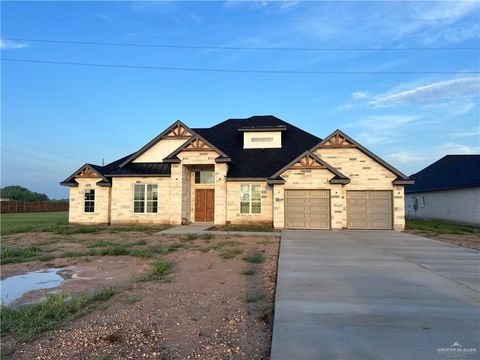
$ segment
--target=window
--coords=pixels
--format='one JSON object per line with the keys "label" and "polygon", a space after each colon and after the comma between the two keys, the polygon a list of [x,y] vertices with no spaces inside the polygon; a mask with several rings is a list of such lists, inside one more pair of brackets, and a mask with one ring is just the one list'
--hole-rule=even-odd
{"label": "window", "polygon": [[425,200],[424,196],[422,196],[421,207],[424,208],[425,206]]}
{"label": "window", "polygon": [[158,185],[150,184],[134,184],[134,213],[158,213]]}
{"label": "window", "polygon": [[272,137],[252,137],[251,140],[251,142],[273,142],[274,140],[274,138]]}
{"label": "window", "polygon": [[212,170],[202,170],[200,171],[196,171],[195,174],[195,183],[198,184],[213,184],[214,182],[214,171]]}
{"label": "window", "polygon": [[95,190],[93,189],[86,189],[84,193],[84,212],[94,212],[95,210]]}
{"label": "window", "polygon": [[252,184],[242,184],[240,188],[240,214],[261,214],[261,186]]}

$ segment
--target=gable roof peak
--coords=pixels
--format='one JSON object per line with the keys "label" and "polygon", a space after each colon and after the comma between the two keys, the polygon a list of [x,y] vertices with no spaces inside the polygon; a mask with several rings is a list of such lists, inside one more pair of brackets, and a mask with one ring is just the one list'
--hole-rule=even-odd
{"label": "gable roof peak", "polygon": [[125,160],[118,166],[121,168],[133,161],[152,147],[159,141],[164,138],[189,138],[197,134],[193,130],[186,125],[180,120],[177,120],[157,136],[140,149]]}

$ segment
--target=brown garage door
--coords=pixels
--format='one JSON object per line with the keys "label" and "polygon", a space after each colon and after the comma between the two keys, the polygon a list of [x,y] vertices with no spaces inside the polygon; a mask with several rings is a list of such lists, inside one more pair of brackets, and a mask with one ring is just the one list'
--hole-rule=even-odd
{"label": "brown garage door", "polygon": [[347,227],[350,229],[392,229],[392,191],[347,191]]}
{"label": "brown garage door", "polygon": [[285,190],[285,209],[286,227],[294,229],[330,229],[330,190]]}

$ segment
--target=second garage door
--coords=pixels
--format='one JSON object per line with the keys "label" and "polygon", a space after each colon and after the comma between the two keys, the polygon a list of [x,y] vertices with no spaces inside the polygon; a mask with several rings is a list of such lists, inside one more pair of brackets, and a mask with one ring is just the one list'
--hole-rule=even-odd
{"label": "second garage door", "polygon": [[285,190],[285,215],[286,227],[294,229],[330,229],[330,190]]}
{"label": "second garage door", "polygon": [[392,191],[347,191],[347,227],[350,229],[392,229],[392,220],[393,216],[392,211]]}

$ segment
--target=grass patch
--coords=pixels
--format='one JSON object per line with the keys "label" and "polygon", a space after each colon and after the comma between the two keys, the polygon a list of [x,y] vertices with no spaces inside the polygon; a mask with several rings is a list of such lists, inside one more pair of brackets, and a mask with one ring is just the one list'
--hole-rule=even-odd
{"label": "grass patch", "polygon": [[248,276],[252,276],[255,275],[256,271],[256,269],[252,268],[248,268],[244,270],[243,270],[241,274],[244,275]]}
{"label": "grass patch", "polygon": [[272,226],[265,225],[259,224],[254,225],[246,224],[229,224],[231,225],[217,226],[210,228],[210,230],[219,231],[235,231],[256,232],[273,232],[275,231]]}
{"label": "grass patch", "polygon": [[101,247],[105,247],[115,245],[112,242],[103,240],[96,240],[98,241],[94,241],[94,242],[87,245],[88,248]]}
{"label": "grass patch", "polygon": [[56,257],[52,255],[41,255],[43,256],[39,256],[38,259],[40,261],[44,261],[44,262],[53,260]]}
{"label": "grass patch", "polygon": [[257,252],[255,253],[253,253],[244,257],[242,259],[248,263],[258,264],[263,263],[265,262],[266,258],[264,255]]}
{"label": "grass patch", "polygon": [[21,306],[14,308],[8,308],[0,304],[0,316],[2,325],[1,330],[1,335],[11,334],[21,341],[30,342],[42,332],[58,328],[66,319],[74,317],[89,311],[96,305],[109,299],[116,293],[112,288],[105,288],[89,296],[85,295],[70,297],[66,294],[48,294],[46,301],[36,304],[30,304]]}
{"label": "grass patch", "polygon": [[256,244],[262,245],[266,245],[271,243],[270,239],[260,239],[256,241]]}
{"label": "grass patch", "polygon": [[190,233],[186,235],[185,240],[190,241],[196,240],[198,237],[198,235],[196,234]]}
{"label": "grass patch", "polygon": [[231,259],[240,254],[243,252],[243,248],[240,247],[240,246],[236,246],[234,247],[230,247],[224,248],[219,251],[219,257],[222,259]]}
{"label": "grass patch", "polygon": [[31,213],[4,213],[0,214],[1,222],[1,235],[5,235],[29,232],[51,232],[57,234],[63,234],[68,235],[82,233],[96,233],[108,230],[109,233],[130,232],[142,232],[151,233],[160,231],[169,228],[169,225],[156,226],[140,225],[118,226],[111,227],[105,226],[69,225],[68,224],[68,212],[33,212]]}
{"label": "grass patch", "polygon": [[66,224],[68,223],[68,212],[38,212],[34,213],[4,213],[0,214],[1,222],[1,235],[5,235],[18,233],[35,231],[40,228],[44,228],[48,226]]}
{"label": "grass patch", "polygon": [[480,228],[465,225],[453,224],[439,221],[429,220],[406,220],[406,230],[415,230],[422,231],[428,233],[432,235],[439,234],[454,234],[458,235],[475,234],[480,235]]}
{"label": "grass patch", "polygon": [[120,245],[112,245],[102,248],[96,249],[92,249],[88,251],[88,255],[93,256],[121,256],[130,255],[131,250],[124,246]]}
{"label": "grass patch", "polygon": [[153,281],[165,281],[167,277],[167,275],[173,272],[173,264],[162,260],[158,260],[160,261],[156,261],[153,265],[153,268],[151,272],[139,278],[138,281],[142,282]]}
{"label": "grass patch", "polygon": [[87,256],[88,254],[87,252],[77,251],[68,251],[63,253],[62,257],[69,258],[78,257]]}
{"label": "grass patch", "polygon": [[36,256],[38,252],[38,248],[34,246],[22,247],[8,247],[2,246],[0,249],[0,263],[3,264],[23,262],[28,261],[32,258]]}
{"label": "grass patch", "polygon": [[204,240],[211,240],[213,237],[214,236],[210,233],[206,233],[204,234],[200,237]]}
{"label": "grass patch", "polygon": [[255,294],[250,294],[245,297],[245,302],[250,303],[252,303],[260,301],[266,298],[266,295],[263,293],[253,293]]}
{"label": "grass patch", "polygon": [[139,225],[127,225],[123,226],[116,226],[110,227],[108,228],[108,232],[112,234],[116,233],[125,232],[140,232],[151,233],[156,232],[167,229],[171,226],[167,225],[157,226]]}

